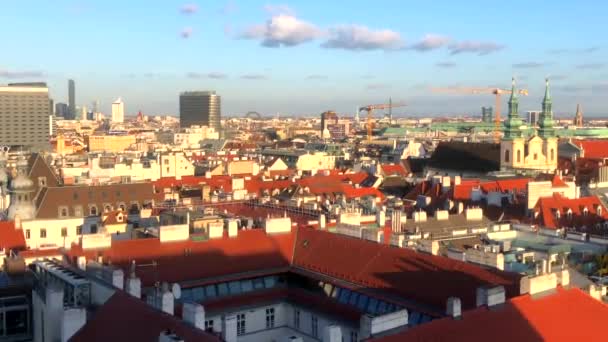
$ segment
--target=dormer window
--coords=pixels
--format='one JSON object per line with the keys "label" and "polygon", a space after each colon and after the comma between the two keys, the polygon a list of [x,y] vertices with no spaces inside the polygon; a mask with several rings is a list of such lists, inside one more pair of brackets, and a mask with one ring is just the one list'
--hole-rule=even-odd
{"label": "dormer window", "polygon": [[558,221],[560,219],[561,215],[559,211],[560,210],[556,210],[555,213],[555,217]]}
{"label": "dormer window", "polygon": [[596,209],[596,212],[598,216],[602,216],[602,208],[599,204]]}
{"label": "dormer window", "polygon": [[586,206],[583,210],[583,216],[587,216],[588,214],[588,209]]}

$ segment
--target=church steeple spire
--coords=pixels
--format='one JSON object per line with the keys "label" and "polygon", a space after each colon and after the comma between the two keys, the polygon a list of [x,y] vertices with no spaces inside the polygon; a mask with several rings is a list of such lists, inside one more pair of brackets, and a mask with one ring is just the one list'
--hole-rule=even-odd
{"label": "church steeple spire", "polygon": [[555,136],[555,131],[553,126],[553,122],[552,101],[550,94],[549,80],[547,77],[546,81],[546,85],[545,94],[542,103],[542,111],[540,115],[539,126],[539,136],[543,138],[549,138]]}
{"label": "church steeple spire", "polygon": [[519,103],[517,93],[515,78],[512,78],[512,84],[511,95],[508,104],[508,116],[505,122],[505,133],[504,138],[506,139],[521,138],[522,136],[521,126],[523,122],[519,116],[518,111],[518,105]]}

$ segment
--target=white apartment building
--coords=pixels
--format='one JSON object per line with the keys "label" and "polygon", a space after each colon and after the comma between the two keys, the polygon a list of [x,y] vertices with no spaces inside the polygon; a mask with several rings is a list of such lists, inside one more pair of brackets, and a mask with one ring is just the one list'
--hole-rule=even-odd
{"label": "white apartment building", "polygon": [[124,103],[121,98],[118,98],[117,100],[112,103],[111,112],[111,121],[114,123],[120,123],[124,122]]}

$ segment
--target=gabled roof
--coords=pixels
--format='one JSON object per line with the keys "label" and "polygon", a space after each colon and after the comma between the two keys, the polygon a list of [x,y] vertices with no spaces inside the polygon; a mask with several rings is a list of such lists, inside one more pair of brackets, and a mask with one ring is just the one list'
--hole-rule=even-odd
{"label": "gabled roof", "polygon": [[[571,227],[580,228],[584,226],[591,228],[594,224],[608,219],[608,214],[606,209],[601,202],[596,196],[583,197],[576,199],[572,199],[566,198],[557,193],[550,197],[543,197],[538,200],[535,209],[539,214],[537,221],[547,228],[555,229],[565,227]],[[567,216],[568,210],[572,211],[572,219]],[[588,214],[585,216],[583,212],[586,207]],[[598,216],[597,208],[601,208],[601,212]],[[556,216],[556,212],[559,212],[559,220]]]}
{"label": "gabled roof", "polygon": [[529,295],[525,295],[508,300],[505,304],[489,310],[486,306],[463,312],[461,319],[454,319],[450,317],[433,321],[429,323],[417,326],[400,333],[371,340],[376,342],[437,341],[554,341],[603,341],[605,337],[605,323],[608,319],[608,306],[603,303],[592,298],[577,288],[566,290],[558,288],[557,293],[536,299]]}
{"label": "gabled roof", "polygon": [[305,269],[345,281],[366,288],[380,289],[384,292],[437,308],[444,308],[448,297],[453,296],[461,296],[465,309],[475,306],[475,289],[480,286],[491,285],[504,285],[507,290],[507,296],[511,297],[519,294],[519,280],[521,276],[517,274],[482,268],[474,265],[442,257],[417,252],[409,249],[393,247],[369,241],[306,228],[298,228],[293,261],[293,267]]}
{"label": "gabled roof", "polygon": [[167,314],[124,292],[117,290],[93,315],[81,329],[74,334],[70,340],[74,342],[83,341],[89,342],[96,341],[123,341],[127,342],[136,341],[158,341],[160,334],[169,329],[185,341],[221,341],[220,338],[190,325],[175,316]]}

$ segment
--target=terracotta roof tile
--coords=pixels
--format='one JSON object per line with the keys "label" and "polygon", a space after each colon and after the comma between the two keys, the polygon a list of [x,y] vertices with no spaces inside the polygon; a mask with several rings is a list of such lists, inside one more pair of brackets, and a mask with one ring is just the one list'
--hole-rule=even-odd
{"label": "terracotta roof tile", "polygon": [[16,229],[14,221],[0,221],[0,249],[6,249],[7,251],[10,249],[18,250],[19,249],[26,249],[26,244],[23,231],[22,229]]}
{"label": "terracotta roof tile", "polygon": [[89,342],[98,341],[123,341],[127,342],[136,341],[157,341],[162,331],[169,329],[185,341],[222,341],[219,337],[195,328],[178,318],[155,309],[144,302],[121,291],[117,291],[104,305],[100,307],[81,329],[74,334],[70,340],[74,342],[83,341]]}
{"label": "terracotta roof tile", "polygon": [[397,334],[370,340],[375,342],[430,341],[599,341],[605,340],[605,323],[608,319],[608,306],[592,298],[578,289],[563,290],[559,287],[557,293],[540,298],[534,299],[528,295],[517,297],[507,301],[504,305],[492,310],[482,307],[464,312],[461,319],[444,318],[427,323]]}

